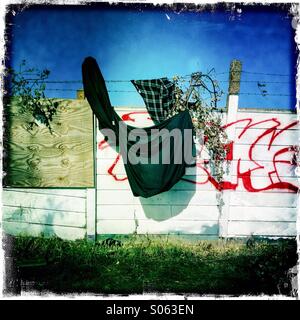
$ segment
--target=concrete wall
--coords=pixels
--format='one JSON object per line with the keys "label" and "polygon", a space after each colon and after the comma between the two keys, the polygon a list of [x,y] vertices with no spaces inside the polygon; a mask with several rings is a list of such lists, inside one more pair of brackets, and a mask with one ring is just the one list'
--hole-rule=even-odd
{"label": "concrete wall", "polygon": [[[126,177],[122,160],[116,151],[103,142],[103,137],[99,131],[97,134],[98,147],[97,158],[97,234],[126,234],[131,233],[146,234],[175,234],[200,238],[213,238],[221,236],[247,236],[251,235],[276,236],[291,236],[296,235],[296,211],[297,189],[298,183],[295,174],[295,167],[292,163],[293,155],[292,146],[298,144],[298,131],[295,114],[283,112],[251,110],[237,111],[236,101],[233,97],[228,115],[223,120],[229,135],[234,142],[231,146],[232,161],[230,161],[222,195],[223,205],[218,207],[220,194],[218,190],[218,185],[203,164],[200,158],[196,168],[188,168],[183,180],[178,183],[169,191],[147,199],[133,197]],[[140,126],[152,125],[145,110],[121,109],[120,113],[130,124]]]}
{"label": "concrete wall", "polygon": [[[229,155],[230,161],[222,195],[223,206],[219,206],[220,198],[219,185],[213,178],[203,164],[203,153],[195,168],[188,168],[183,180],[179,182],[169,191],[147,199],[133,197],[125,173],[123,164],[116,151],[102,141],[101,133],[97,130],[95,142],[97,150],[96,155],[96,188],[78,189],[4,189],[3,194],[3,227],[7,232],[15,234],[23,233],[37,235],[42,232],[49,236],[55,234],[60,237],[70,239],[116,234],[173,234],[199,239],[232,236],[248,236],[252,234],[266,236],[296,236],[296,207],[298,183],[293,162],[293,146],[298,144],[298,128],[296,114],[287,112],[254,110],[237,110],[237,97],[231,96],[229,103],[229,110],[223,121],[229,136],[233,141]],[[142,126],[152,125],[145,109],[119,108],[118,112],[130,125]]]}
{"label": "concrete wall", "polygon": [[4,230],[11,234],[27,234],[37,236],[42,233],[47,236],[56,235],[59,237],[72,240],[85,237],[86,233],[86,212],[87,190],[63,189],[4,189],[2,197],[2,225]]}

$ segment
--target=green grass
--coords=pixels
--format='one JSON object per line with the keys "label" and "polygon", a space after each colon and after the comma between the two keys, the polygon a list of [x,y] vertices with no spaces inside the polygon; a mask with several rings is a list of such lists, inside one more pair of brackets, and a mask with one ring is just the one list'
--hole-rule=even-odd
{"label": "green grass", "polygon": [[16,237],[14,244],[14,251],[17,263],[20,267],[20,273],[22,280],[33,281],[35,289],[43,291],[47,290],[58,293],[79,293],[84,292],[110,294],[121,294],[155,292],[177,293],[214,294],[278,294],[278,284],[286,283],[286,271],[297,263],[296,240],[256,241],[250,246],[239,240],[217,241],[204,241],[190,242],[165,237],[143,236],[131,236],[123,241],[123,246],[104,246],[100,242],[94,243],[83,240],[73,241],[65,241],[57,238],[29,237]]}

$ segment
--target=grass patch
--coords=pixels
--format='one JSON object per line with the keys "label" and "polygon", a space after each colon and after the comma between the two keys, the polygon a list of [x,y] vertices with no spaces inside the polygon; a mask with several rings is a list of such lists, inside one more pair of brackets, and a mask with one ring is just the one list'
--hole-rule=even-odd
{"label": "grass patch", "polygon": [[84,292],[110,294],[124,294],[154,292],[209,294],[278,294],[278,284],[288,292],[288,285],[283,286],[287,281],[286,274],[288,269],[295,265],[297,261],[297,249],[295,240],[255,241],[250,245],[240,240],[223,240],[191,242],[164,237],[144,236],[132,236],[122,241],[122,245],[104,245],[102,241],[94,243],[84,240],[68,241],[57,238],[29,237],[16,237],[14,243],[14,254],[16,262],[20,269],[20,276],[22,280],[34,283],[34,289],[42,291],[49,291],[57,293],[80,293]]}

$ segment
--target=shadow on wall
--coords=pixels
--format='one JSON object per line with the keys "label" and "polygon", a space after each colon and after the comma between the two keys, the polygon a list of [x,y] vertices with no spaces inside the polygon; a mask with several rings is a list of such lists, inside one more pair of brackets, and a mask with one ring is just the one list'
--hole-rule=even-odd
{"label": "shadow on wall", "polygon": [[[189,203],[196,191],[196,184],[190,183],[188,188],[179,189],[177,185],[183,181],[179,181],[169,190],[148,198],[140,197],[138,198],[143,209],[145,216],[149,219],[157,221],[163,221],[180,214],[184,209],[188,207]],[[100,141],[98,145],[99,150],[105,150],[107,147],[114,151],[114,154],[117,154],[115,161],[107,171],[114,179],[118,181],[114,172],[116,165],[122,157],[120,153],[119,147],[112,143],[110,139],[100,130],[100,131],[106,138]],[[134,118],[138,112],[131,112],[122,116],[123,121],[130,119],[133,121],[137,120],[136,126],[136,128],[140,128],[139,124],[140,119]],[[197,165],[189,167],[189,175],[196,177]],[[171,151],[173,147],[174,141],[172,138],[171,147]],[[146,123],[149,125],[143,128],[151,127],[151,123]],[[175,209],[171,206],[175,204],[177,209]],[[145,112],[141,112],[143,117]],[[149,146],[147,150],[151,150]]]}
{"label": "shadow on wall", "polygon": [[195,239],[195,237],[198,237],[200,239],[205,239],[208,237],[210,238],[214,236],[217,238],[218,238],[219,232],[219,223],[215,222],[214,223],[205,225],[205,224],[201,226],[200,231],[199,229],[196,233],[195,230],[190,230],[190,232],[179,232],[175,234],[181,237],[183,237],[187,239],[191,238]]}
{"label": "shadow on wall", "polygon": [[[50,198],[54,195],[49,195],[43,205],[44,209],[34,208],[34,197],[40,196],[39,194],[24,192],[16,192],[16,195],[14,195],[15,206],[5,206],[5,202],[3,209],[3,228],[6,233],[13,235],[31,235],[38,236],[42,235],[46,237],[52,236],[56,234],[54,227],[54,218],[59,221],[59,220],[63,220],[63,212],[57,211],[52,210],[53,207],[58,205]],[[32,207],[24,207],[23,203],[29,202],[32,201],[33,205]],[[33,199],[24,199],[24,197],[30,197]],[[17,195],[21,195],[19,199],[17,199]],[[40,189],[31,189],[36,191]]]}
{"label": "shadow on wall", "polygon": [[[178,189],[178,184],[182,181],[178,181],[170,190],[154,196],[147,198],[140,197],[139,199],[146,217],[153,220],[158,221],[162,221],[167,220],[176,216],[180,214],[183,210],[187,208],[196,191],[196,184],[189,184],[189,190],[182,190]],[[196,166],[188,168],[192,175],[196,175]],[[172,206],[175,204],[177,206]]]}
{"label": "shadow on wall", "polygon": [[211,221],[205,221],[199,220],[195,221],[191,220],[181,220],[176,217],[172,217],[172,218],[162,221],[146,219],[141,219],[136,221],[136,227],[135,234],[149,234],[159,236],[180,236],[181,238],[192,239],[202,239],[209,238],[218,237],[219,231],[219,225],[217,220]]}

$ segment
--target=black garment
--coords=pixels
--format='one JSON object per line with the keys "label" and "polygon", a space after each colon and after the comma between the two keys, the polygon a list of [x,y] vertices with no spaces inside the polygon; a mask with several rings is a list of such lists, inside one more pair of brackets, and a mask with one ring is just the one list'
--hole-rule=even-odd
{"label": "black garment", "polygon": [[[161,140],[158,136],[154,141],[159,147],[160,162],[158,164],[144,163],[133,164],[128,161],[124,161],[125,168],[132,191],[135,196],[149,197],[170,189],[185,173],[185,169],[187,165],[184,159],[184,143],[189,143],[192,150],[193,144],[193,140],[185,141],[181,145],[174,143],[173,139],[170,139],[170,164],[161,164],[163,144]],[[118,115],[111,105],[105,83],[95,58],[89,57],[84,60],[82,67],[82,72],[84,91],[86,97],[93,111],[99,122],[99,129],[109,128],[114,131],[118,139],[120,147],[130,149],[136,142],[126,140],[120,135],[119,128],[119,121],[125,127],[128,135],[136,128],[125,124]],[[151,129],[157,129],[159,130],[166,129],[170,131],[174,129],[179,129],[183,135],[184,129],[194,130],[189,112],[186,110],[154,126],[145,128],[147,135],[143,141],[149,145],[153,141],[153,136],[151,136]],[[181,164],[177,164],[175,160],[181,150],[182,159]],[[145,157],[150,161],[151,153]]]}

